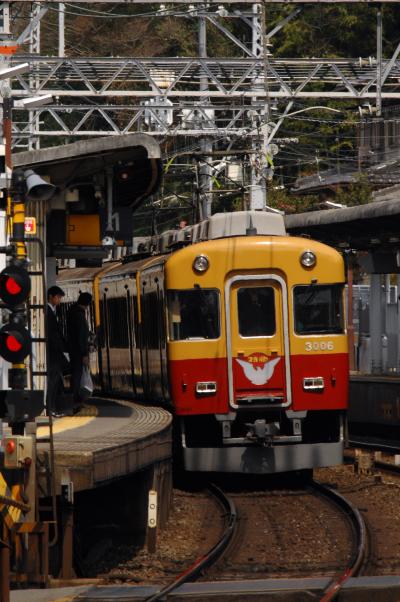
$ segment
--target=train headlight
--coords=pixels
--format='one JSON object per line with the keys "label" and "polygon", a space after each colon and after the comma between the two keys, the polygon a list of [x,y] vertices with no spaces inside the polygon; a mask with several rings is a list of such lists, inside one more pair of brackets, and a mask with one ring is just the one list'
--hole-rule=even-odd
{"label": "train headlight", "polygon": [[205,272],[209,267],[209,262],[208,258],[204,255],[199,255],[194,259],[193,264],[193,268],[196,272],[201,273]]}
{"label": "train headlight", "polygon": [[317,261],[316,256],[312,251],[308,250],[304,252],[303,252],[300,258],[300,262],[302,266],[307,267],[311,267],[315,266],[316,262]]}

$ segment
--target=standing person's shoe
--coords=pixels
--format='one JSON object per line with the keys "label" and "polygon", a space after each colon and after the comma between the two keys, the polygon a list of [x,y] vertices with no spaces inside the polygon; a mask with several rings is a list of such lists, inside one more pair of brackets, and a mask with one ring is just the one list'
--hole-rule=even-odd
{"label": "standing person's shoe", "polygon": [[77,414],[83,409],[84,405],[83,404],[79,404],[75,406],[74,407],[72,412],[74,416],[75,415]]}

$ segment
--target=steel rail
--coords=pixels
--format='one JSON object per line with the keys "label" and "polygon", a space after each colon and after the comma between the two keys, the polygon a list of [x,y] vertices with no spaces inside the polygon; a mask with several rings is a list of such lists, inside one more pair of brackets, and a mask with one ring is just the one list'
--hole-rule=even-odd
{"label": "steel rail", "polygon": [[227,548],[235,532],[237,525],[237,513],[236,508],[232,500],[226,496],[219,488],[210,483],[209,490],[222,506],[224,509],[228,518],[228,524],[222,536],[216,544],[204,555],[200,557],[185,571],[181,574],[170,584],[146,599],[144,602],[155,602],[162,599],[168,594],[186,582],[197,579],[202,570],[213,564]]}
{"label": "steel rail", "polygon": [[339,493],[327,487],[316,481],[311,481],[310,487],[342,509],[346,514],[350,520],[355,530],[357,537],[357,546],[347,567],[344,568],[340,575],[334,578],[325,589],[319,602],[329,602],[334,599],[339,591],[347,580],[351,577],[357,576],[363,564],[366,552],[367,542],[367,529],[363,518],[358,509]]}
{"label": "steel rail", "polygon": [[353,448],[360,448],[368,450],[379,451],[384,451],[389,453],[398,454],[400,451],[400,444],[393,441],[385,441],[384,439],[380,440],[378,437],[375,441],[370,441],[366,439],[354,437],[349,439],[348,445]]}

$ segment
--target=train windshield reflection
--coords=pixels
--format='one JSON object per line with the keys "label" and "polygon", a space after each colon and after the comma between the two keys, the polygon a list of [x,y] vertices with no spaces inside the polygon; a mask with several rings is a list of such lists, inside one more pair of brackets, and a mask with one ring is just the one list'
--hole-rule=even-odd
{"label": "train windshield reflection", "polygon": [[242,337],[271,336],[275,334],[276,330],[275,315],[275,306],[274,289],[271,287],[247,287],[238,289],[238,314],[239,332]]}
{"label": "train windshield reflection", "polygon": [[294,300],[295,330],[297,334],[339,334],[344,332],[343,289],[343,285],[312,285],[306,286],[298,286],[294,288]]}
{"label": "train windshield reflection", "polygon": [[194,289],[177,291],[177,290],[168,291],[167,297],[168,309],[169,337],[171,341],[198,339],[217,339],[220,335],[220,311],[219,290],[196,288]]}

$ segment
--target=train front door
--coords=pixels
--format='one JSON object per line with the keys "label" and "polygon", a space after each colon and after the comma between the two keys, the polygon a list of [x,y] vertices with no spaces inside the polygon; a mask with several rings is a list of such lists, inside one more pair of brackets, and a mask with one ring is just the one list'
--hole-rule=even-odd
{"label": "train front door", "polygon": [[285,282],[278,276],[273,275],[268,277],[262,276],[234,277],[226,284],[227,324],[228,367],[230,404],[232,408],[260,406],[269,407],[288,406],[291,402],[289,347],[287,299]]}

